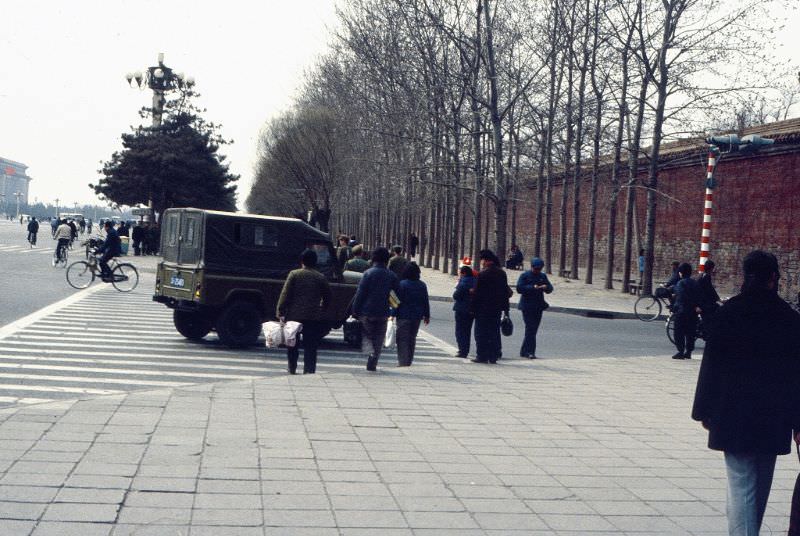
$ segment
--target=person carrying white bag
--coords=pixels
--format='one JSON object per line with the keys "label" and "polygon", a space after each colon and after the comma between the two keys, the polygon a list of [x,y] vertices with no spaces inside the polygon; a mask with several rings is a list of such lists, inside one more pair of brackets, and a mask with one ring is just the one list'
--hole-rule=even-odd
{"label": "person carrying white bag", "polygon": [[[315,269],[318,257],[314,251],[307,249],[302,252],[300,260],[301,268],[290,272],[279,297],[276,314],[283,325],[282,335],[287,346],[288,374],[295,374],[299,356],[299,347],[302,342],[304,353],[303,374],[313,374],[316,370],[317,354],[318,346],[328,327],[325,321],[325,313],[331,301],[331,291],[327,279]],[[290,346],[290,341],[295,338],[295,344]],[[295,322],[302,326],[294,326]]]}

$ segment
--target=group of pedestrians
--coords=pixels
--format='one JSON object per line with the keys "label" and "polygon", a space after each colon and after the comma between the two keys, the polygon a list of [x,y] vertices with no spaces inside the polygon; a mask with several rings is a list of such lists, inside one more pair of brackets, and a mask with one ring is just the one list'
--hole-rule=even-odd
{"label": "group of pedestrians", "polygon": [[[496,363],[502,356],[501,324],[510,311],[510,298],[513,294],[505,272],[500,267],[498,257],[490,250],[484,250],[479,253],[480,271],[476,274],[469,265],[461,265],[459,279],[453,294],[455,322],[455,332],[458,349],[456,357],[465,358],[469,355],[473,324],[476,350],[476,357],[471,361],[481,363]],[[516,290],[520,297],[518,308],[522,314],[525,327],[524,336],[520,351],[520,357],[536,359],[536,340],[543,313],[549,306],[543,295],[553,292],[553,287],[543,270],[544,262],[539,257],[531,259],[530,270],[523,271],[516,282]]]}
{"label": "group of pedestrians", "polygon": [[715,269],[715,263],[710,259],[705,262],[703,273],[696,279],[692,277],[693,269],[689,263],[674,265],[673,273],[665,288],[672,292],[673,298],[671,308],[674,319],[675,333],[675,344],[677,351],[672,357],[676,359],[691,359],[697,334],[698,324],[701,318],[705,326],[717,311],[722,302],[713,284],[713,276]]}
{"label": "group of pedestrians", "polygon": [[[371,253],[371,266],[363,272],[352,304],[352,314],[360,323],[362,338],[362,352],[366,359],[366,369],[375,372],[383,349],[390,317],[396,326],[396,342],[399,367],[406,367],[412,365],[420,324],[430,322],[430,308],[427,287],[420,279],[421,271],[417,264],[402,257],[402,248],[395,248],[395,254],[392,258],[387,248],[379,247]],[[299,356],[299,346],[302,340],[303,350],[303,374],[310,374],[316,371],[318,347],[325,332],[325,325],[322,320],[332,297],[328,280],[316,270],[317,254],[311,250],[305,250],[300,257],[301,268],[290,272],[284,285],[277,304],[277,315],[281,322],[294,321],[301,323],[302,327],[296,345],[287,349],[288,371],[291,375],[296,373]],[[344,261],[344,256],[339,257],[337,253],[340,264]]]}

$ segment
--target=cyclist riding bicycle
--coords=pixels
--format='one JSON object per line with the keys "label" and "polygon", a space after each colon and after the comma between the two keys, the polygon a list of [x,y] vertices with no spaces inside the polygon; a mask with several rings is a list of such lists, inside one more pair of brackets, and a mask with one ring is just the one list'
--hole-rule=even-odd
{"label": "cyclist riding bicycle", "polygon": [[116,231],[113,226],[113,221],[109,220],[104,222],[104,228],[106,232],[106,239],[97,251],[98,254],[103,253],[99,260],[99,264],[101,268],[101,273],[102,281],[107,282],[111,282],[111,271],[107,263],[113,258],[121,255],[121,241]]}
{"label": "cyclist riding bicycle", "polygon": [[72,231],[66,221],[62,219],[53,236],[53,239],[57,241],[56,250],[56,256],[53,262],[53,266],[55,266],[56,262],[61,261],[63,249],[67,247],[71,241]]}

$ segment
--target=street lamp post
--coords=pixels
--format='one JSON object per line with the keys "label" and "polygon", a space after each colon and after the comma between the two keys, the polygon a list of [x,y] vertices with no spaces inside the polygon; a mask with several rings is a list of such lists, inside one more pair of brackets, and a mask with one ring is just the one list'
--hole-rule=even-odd
{"label": "street lamp post", "polygon": [[706,141],[709,147],[705,196],[704,203],[704,214],[702,227],[700,255],[698,272],[704,272],[706,263],[710,254],[711,221],[713,206],[713,192],[717,185],[714,175],[717,165],[724,154],[739,152],[744,153],[751,153],[757,151],[761,146],[774,144],[774,140],[754,135],[749,135],[739,139],[736,134],[708,137]]}
{"label": "street lamp post", "polygon": [[55,198],[56,220],[57,219],[59,218],[59,203],[60,199],[59,198]]}
{"label": "street lamp post", "polygon": [[[126,79],[131,87],[134,81],[139,89],[150,88],[153,92],[152,106],[153,112],[152,126],[156,128],[161,125],[166,93],[178,89],[189,89],[196,83],[194,77],[186,75],[182,72],[176,73],[164,64],[164,53],[158,53],[158,64],[147,68],[145,72],[139,71],[126,73]],[[153,215],[153,195],[151,190],[148,194],[148,207]]]}
{"label": "street lamp post", "polygon": [[19,218],[20,216],[20,199],[25,196],[22,192],[18,191],[13,194],[16,198],[16,217]]}

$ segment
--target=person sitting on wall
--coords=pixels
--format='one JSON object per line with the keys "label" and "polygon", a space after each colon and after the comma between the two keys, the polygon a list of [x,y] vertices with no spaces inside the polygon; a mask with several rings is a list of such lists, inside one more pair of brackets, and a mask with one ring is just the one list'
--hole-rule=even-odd
{"label": "person sitting on wall", "polygon": [[515,244],[511,245],[511,250],[507,258],[506,263],[506,269],[520,270],[524,262],[524,256],[522,252],[519,247]]}

